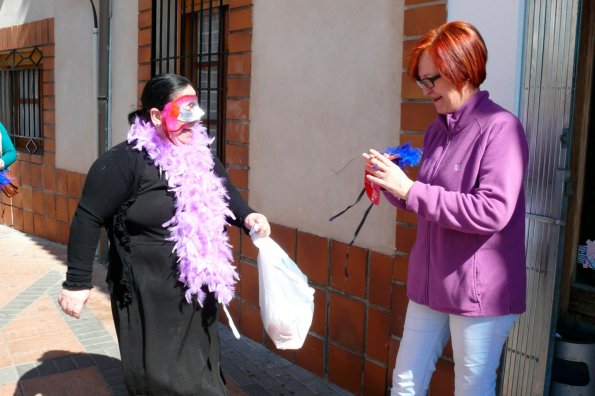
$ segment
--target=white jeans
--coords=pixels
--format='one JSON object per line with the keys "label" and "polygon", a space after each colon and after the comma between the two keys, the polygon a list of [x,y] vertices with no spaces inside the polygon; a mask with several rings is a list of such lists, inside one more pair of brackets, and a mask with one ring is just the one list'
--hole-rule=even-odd
{"label": "white jeans", "polygon": [[496,371],[498,367],[503,346],[511,327],[519,315],[514,314],[494,317],[468,317],[437,312],[424,305],[410,301],[408,305],[403,336],[399,348],[394,371],[391,395],[426,395],[430,380],[436,364],[450,335],[452,342],[453,355],[455,366],[455,396],[474,396],[495,395],[496,381]]}

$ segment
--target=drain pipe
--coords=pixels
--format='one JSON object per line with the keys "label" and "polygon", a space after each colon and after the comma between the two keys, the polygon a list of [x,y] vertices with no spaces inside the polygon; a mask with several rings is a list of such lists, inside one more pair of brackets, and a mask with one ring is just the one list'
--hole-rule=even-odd
{"label": "drain pipe", "polygon": [[[97,90],[98,140],[97,144],[99,157],[109,149],[110,141],[110,113],[109,109],[110,101],[110,70],[111,16],[111,0],[100,0],[99,5],[99,25],[98,29],[99,33],[97,53],[98,57]],[[99,263],[106,264],[108,257],[108,242],[105,230],[102,230],[99,243],[98,252]],[[94,14],[96,8],[93,6]]]}

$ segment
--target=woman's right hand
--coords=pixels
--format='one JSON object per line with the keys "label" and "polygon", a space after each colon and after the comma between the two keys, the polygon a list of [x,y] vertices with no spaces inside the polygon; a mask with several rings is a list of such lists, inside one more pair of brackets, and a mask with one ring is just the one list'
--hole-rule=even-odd
{"label": "woman's right hand", "polygon": [[89,298],[90,293],[90,289],[74,290],[62,289],[62,290],[58,298],[58,302],[60,305],[64,313],[75,318],[79,319],[83,308]]}

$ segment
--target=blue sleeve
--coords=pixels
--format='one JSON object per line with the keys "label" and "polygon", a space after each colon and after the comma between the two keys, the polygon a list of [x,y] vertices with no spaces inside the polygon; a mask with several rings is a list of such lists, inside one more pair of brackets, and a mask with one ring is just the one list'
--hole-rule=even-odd
{"label": "blue sleeve", "polygon": [[7,168],[11,165],[16,161],[17,155],[15,148],[6,129],[1,122],[0,124],[0,128],[2,147],[2,155],[1,159],[2,159],[4,163],[4,167]]}

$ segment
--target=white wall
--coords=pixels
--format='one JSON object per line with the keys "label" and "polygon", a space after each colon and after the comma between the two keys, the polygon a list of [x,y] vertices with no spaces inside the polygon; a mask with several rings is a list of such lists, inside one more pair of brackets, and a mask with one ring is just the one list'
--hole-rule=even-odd
{"label": "white wall", "polygon": [[112,30],[111,34],[112,62],[111,123],[112,131],[111,146],[125,140],[129,126],[127,118],[128,113],[137,108],[138,58],[138,0],[121,0],[112,2]]}
{"label": "white wall", "polygon": [[[254,0],[253,14],[252,71],[250,114],[250,204],[267,215],[272,222],[343,241],[348,243],[369,201],[362,202],[331,224],[327,219],[353,202],[363,185],[364,163],[360,154],[371,147],[381,150],[397,143],[400,115],[403,8],[403,0],[375,0],[373,4],[358,0]],[[395,244],[395,209],[383,200],[380,206],[374,208],[356,243],[384,253],[393,253]]]}
{"label": "white wall", "polygon": [[0,28],[16,25],[49,18],[53,17],[54,4],[54,0],[44,0],[44,6],[39,6],[39,0],[0,0]]}
{"label": "white wall", "polygon": [[[94,49],[94,25],[92,8],[90,2],[75,0],[54,0],[55,63],[54,80],[56,119],[56,167],[87,174],[89,166],[97,156],[96,97],[96,79],[95,75],[96,55]],[[94,0],[97,10],[99,0]]]}
{"label": "white wall", "polygon": [[518,115],[520,100],[520,91],[522,59],[522,50],[525,0],[448,0],[448,21],[461,20],[472,23],[481,33],[488,48],[487,78],[481,89],[489,91],[491,99],[505,108]]}

